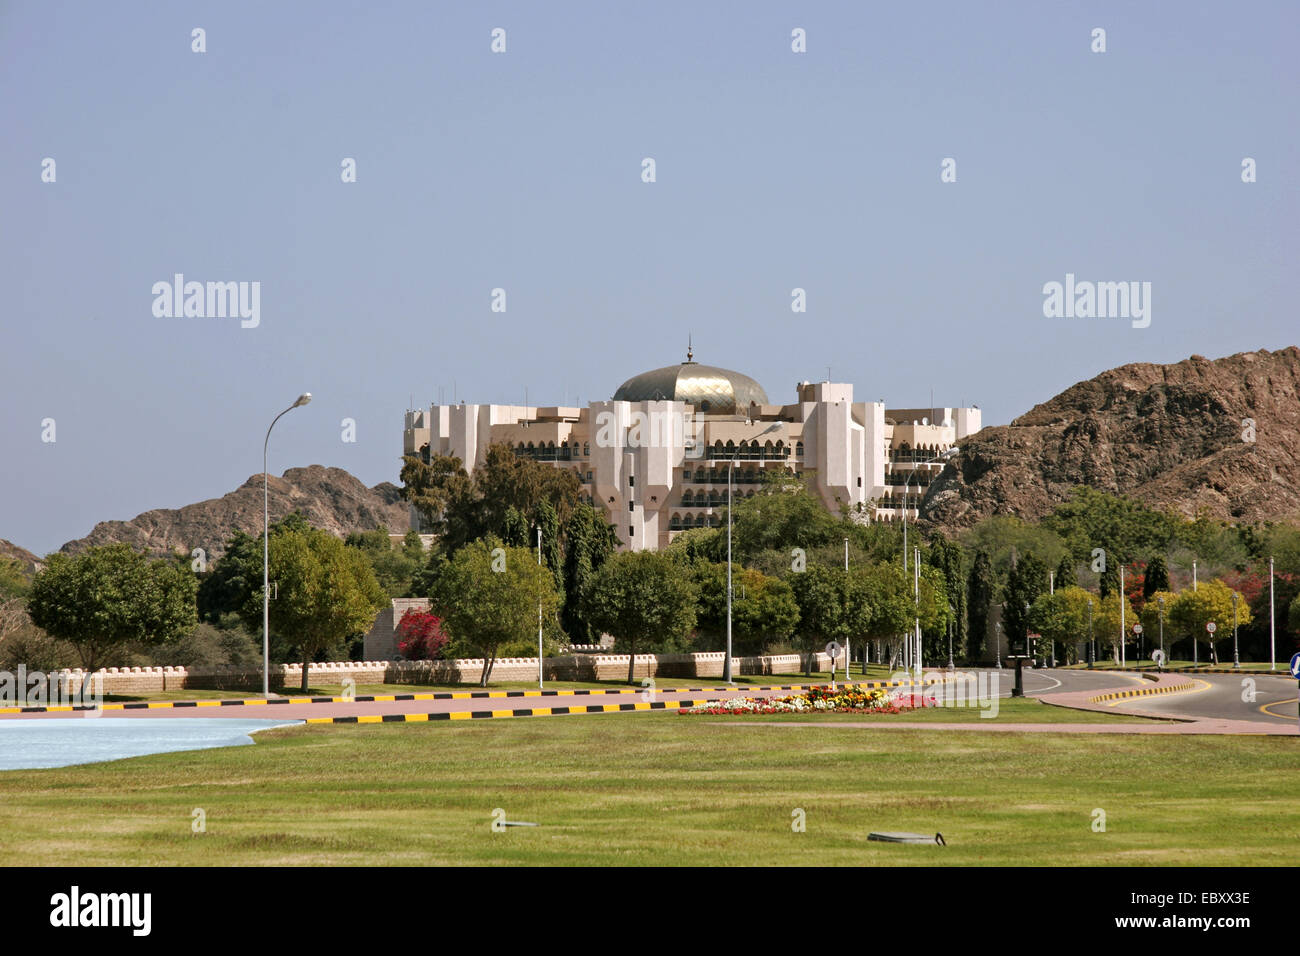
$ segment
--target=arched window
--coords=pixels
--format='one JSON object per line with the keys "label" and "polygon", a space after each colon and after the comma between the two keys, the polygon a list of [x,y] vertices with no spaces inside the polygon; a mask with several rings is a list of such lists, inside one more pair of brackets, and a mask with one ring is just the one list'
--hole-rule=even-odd
{"label": "arched window", "polygon": [[804,449],[804,444],[801,440],[796,443],[795,453],[796,457],[800,459],[804,457],[805,450]]}
{"label": "arched window", "polygon": [[584,442],[583,447],[583,453],[584,457],[590,456],[589,446],[589,442]]}

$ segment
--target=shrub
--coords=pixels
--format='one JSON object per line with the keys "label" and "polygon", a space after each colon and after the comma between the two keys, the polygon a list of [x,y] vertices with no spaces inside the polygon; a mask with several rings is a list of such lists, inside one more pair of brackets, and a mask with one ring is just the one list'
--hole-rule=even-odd
{"label": "shrub", "polygon": [[428,611],[412,608],[404,613],[397,626],[398,649],[405,660],[432,660],[440,657],[448,642],[448,636],[442,631],[442,619]]}

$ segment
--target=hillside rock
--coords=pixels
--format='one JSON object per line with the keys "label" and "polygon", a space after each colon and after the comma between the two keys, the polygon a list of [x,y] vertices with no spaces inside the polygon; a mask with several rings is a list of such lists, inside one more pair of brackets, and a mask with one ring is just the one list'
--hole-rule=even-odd
{"label": "hillside rock", "polygon": [[[1202,510],[1219,519],[1251,521],[1300,517],[1300,351],[1295,346],[1274,352],[1262,350],[1211,360],[1197,355],[1173,365],[1133,364],[1113,369],[1074,386],[1004,426],[985,428],[962,443],[961,451],[932,484],[922,507],[922,517],[949,531],[967,527],[992,514],[1013,514],[1030,521],[1047,515],[1081,483],[1192,517]],[[1254,442],[1247,432],[1246,418],[1254,421]]]}
{"label": "hillside rock", "polygon": [[34,574],[42,565],[42,561],[37,555],[5,539],[0,539],[0,558],[8,558],[16,560],[22,567],[25,574]]}
{"label": "hillside rock", "polygon": [[[263,525],[263,480],[260,472],[250,477],[242,486],[227,495],[175,509],[161,509],[146,512],[129,521],[110,521],[98,523],[87,537],[63,544],[63,552],[78,553],[91,546],[120,542],[157,554],[203,548],[210,560],[221,554],[230,535],[237,529],[259,536]],[[344,469],[315,465],[287,470],[282,477],[268,477],[269,514],[272,522],[298,509],[310,524],[342,537],[353,531],[371,530],[383,523],[392,533],[403,533],[409,529],[408,511],[397,486],[387,482],[368,488]]]}

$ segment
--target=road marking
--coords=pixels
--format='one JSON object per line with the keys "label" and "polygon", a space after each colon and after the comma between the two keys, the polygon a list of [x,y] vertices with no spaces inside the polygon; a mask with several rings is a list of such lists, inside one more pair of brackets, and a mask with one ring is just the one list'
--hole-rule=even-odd
{"label": "road marking", "polygon": [[[1044,688],[1049,691],[1055,688],[1062,686],[1062,681],[1049,675],[1043,674],[1035,674],[1031,671],[1031,675],[1039,678],[1043,678],[1054,681],[1053,687]],[[1039,691],[1035,691],[1036,694]]]}
{"label": "road marking", "polygon": [[1267,704],[1262,705],[1257,709],[1261,712],[1269,716],[1282,719],[1289,721],[1295,719],[1289,715],[1280,715],[1272,712],[1269,708],[1282,705],[1296,704],[1300,702],[1300,698],[1293,698],[1291,699],[1277,701]]}

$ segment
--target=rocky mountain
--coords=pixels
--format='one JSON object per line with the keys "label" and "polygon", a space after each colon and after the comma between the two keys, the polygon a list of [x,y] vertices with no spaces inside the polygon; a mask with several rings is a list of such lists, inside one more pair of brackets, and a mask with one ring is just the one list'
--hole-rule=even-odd
{"label": "rocky mountain", "polygon": [[[203,548],[210,559],[219,556],[235,528],[260,536],[263,520],[263,480],[260,472],[250,477],[242,486],[227,495],[175,509],[161,509],[146,512],[129,521],[110,521],[98,523],[87,537],[66,543],[60,550],[75,553],[92,546],[121,542],[158,554]],[[269,511],[272,522],[295,510],[301,511],[309,523],[342,537],[351,531],[370,530],[383,523],[392,533],[404,533],[409,527],[408,510],[397,486],[386,482],[368,488],[344,469],[315,465],[287,470],[282,477],[268,477]]]}
{"label": "rocky mountain", "polygon": [[1191,516],[1203,509],[1214,517],[1249,521],[1300,517],[1300,349],[1292,347],[1277,351],[1245,352],[1212,361],[1198,355],[1172,365],[1138,363],[1119,367],[1077,384],[1006,425],[986,428],[963,442],[959,453],[930,487],[921,516],[949,530],[967,527],[992,514],[1012,514],[1032,520],[1046,515],[1080,483]]}
{"label": "rocky mountain", "polygon": [[42,563],[40,557],[29,551],[5,539],[0,539],[0,558],[9,558],[17,561],[22,567],[25,573],[33,574]]}

